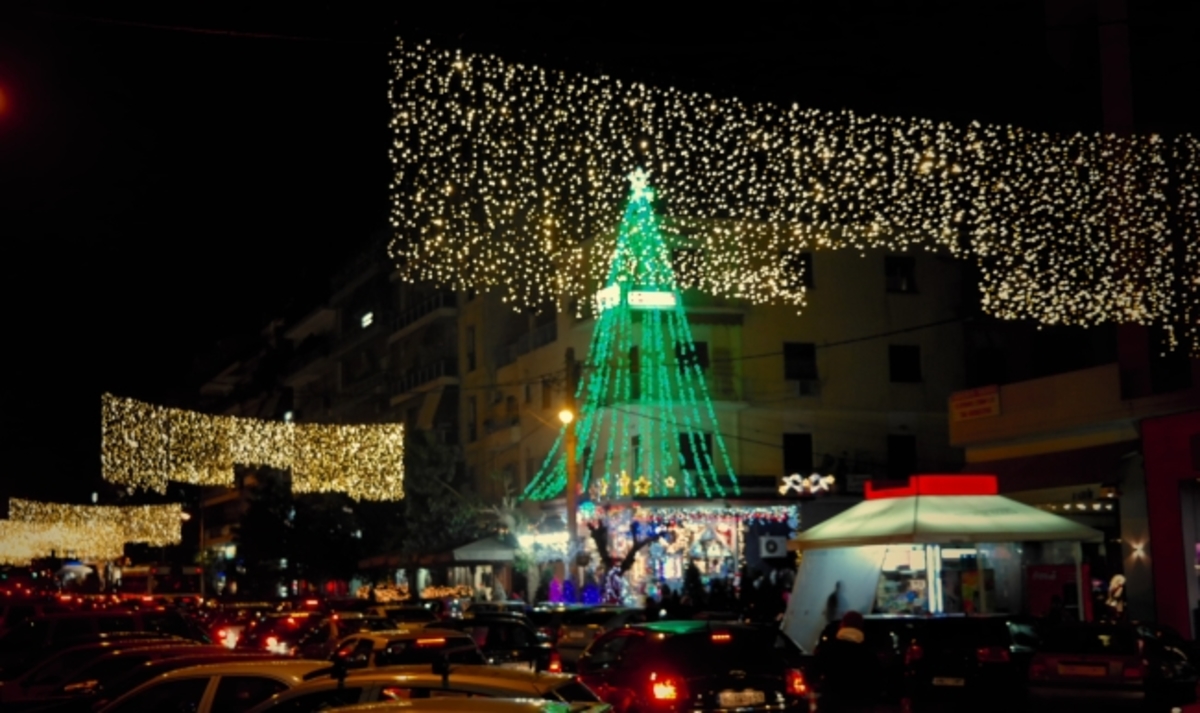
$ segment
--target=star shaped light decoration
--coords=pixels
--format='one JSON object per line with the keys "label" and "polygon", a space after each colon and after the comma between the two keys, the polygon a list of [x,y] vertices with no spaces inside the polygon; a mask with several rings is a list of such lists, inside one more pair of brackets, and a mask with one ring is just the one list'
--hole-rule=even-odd
{"label": "star shaped light decoration", "polygon": [[623,471],[622,472],[618,479],[618,494],[621,496],[628,496],[630,492],[630,485],[632,481],[627,472]]}
{"label": "star shaped light decoration", "polygon": [[664,486],[669,490],[674,490],[677,482],[674,476],[667,476],[664,480]]}
{"label": "star shaped light decoration", "polygon": [[639,496],[649,496],[651,489],[651,481],[644,476],[646,475],[641,475],[634,483],[634,491]]}
{"label": "star shaped light decoration", "polygon": [[649,183],[649,173],[639,166],[628,176],[631,186],[632,193],[631,198],[632,201],[646,200],[648,202],[654,201],[654,192]]}

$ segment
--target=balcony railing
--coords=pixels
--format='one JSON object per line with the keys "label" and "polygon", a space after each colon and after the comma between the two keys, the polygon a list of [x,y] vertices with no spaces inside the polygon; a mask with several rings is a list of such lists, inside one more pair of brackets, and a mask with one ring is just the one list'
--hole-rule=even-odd
{"label": "balcony railing", "polygon": [[390,321],[390,331],[394,333],[402,330],[433,312],[440,309],[447,308],[453,309],[457,308],[457,296],[453,293],[439,293],[409,309],[408,309],[393,316]]}
{"label": "balcony railing", "polygon": [[401,376],[393,380],[391,394],[397,396],[411,391],[424,384],[443,377],[457,377],[457,366],[455,361],[451,359],[442,359],[410,370]]}
{"label": "balcony railing", "polygon": [[521,356],[541,347],[552,343],[558,339],[557,321],[552,321],[538,327],[509,344],[499,348],[495,353],[495,359],[497,367],[505,366],[514,362]]}

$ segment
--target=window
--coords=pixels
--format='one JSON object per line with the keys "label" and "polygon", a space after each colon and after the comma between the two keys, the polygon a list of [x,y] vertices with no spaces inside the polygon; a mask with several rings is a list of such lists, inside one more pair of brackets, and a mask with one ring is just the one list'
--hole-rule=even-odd
{"label": "window", "polygon": [[506,416],[511,418],[518,416],[519,412],[518,401],[516,397],[517,396],[509,395],[505,397],[505,410]]}
{"label": "window", "polygon": [[679,438],[679,446],[683,470],[698,470],[702,468],[713,468],[711,456],[712,448],[712,435],[705,433],[680,433]]}
{"label": "window", "polygon": [[532,403],[532,390],[533,386],[531,382],[526,382],[524,385],[524,401],[527,405]]}
{"label": "window", "polygon": [[808,433],[783,433],[783,467],[785,475],[798,474],[807,475],[813,472],[813,452],[812,435]]}
{"label": "window", "polygon": [[785,254],[784,258],[785,272],[785,278],[792,285],[799,285],[809,289],[814,287],[813,257],[811,252]]}
{"label": "window", "polygon": [[361,315],[360,320],[360,324],[362,329],[366,329],[370,327],[374,322],[374,316],[372,311],[367,311]]}
{"label": "window", "polygon": [[279,692],[287,689],[287,685],[277,680],[260,676],[221,676],[211,706],[211,710],[235,713],[246,711]]}
{"label": "window", "polygon": [[467,402],[467,440],[471,442],[475,441],[479,435],[477,431],[478,425],[477,404],[476,397],[470,396]]}
{"label": "window", "polygon": [[694,342],[689,350],[689,344],[680,342],[676,344],[676,359],[681,372],[697,366],[702,371],[707,370],[710,364],[709,359],[708,344],[704,342]]}
{"label": "window", "polygon": [[543,379],[541,383],[541,391],[542,409],[548,409],[552,408],[552,382],[548,379]]}
{"label": "window", "polygon": [[917,470],[917,462],[916,439],[915,435],[905,434],[894,434],[888,436],[887,468],[889,480],[904,480]]}
{"label": "window", "polygon": [[107,617],[97,617],[96,622],[98,632],[105,633],[123,631],[132,631],[136,629],[133,617],[129,616],[111,616]]}
{"label": "window", "polygon": [[466,350],[467,372],[474,371],[476,367],[476,335],[474,326],[468,326],[466,329]]}
{"label": "window", "polygon": [[922,381],[919,346],[909,345],[889,345],[889,365],[890,381],[894,383],[913,383]]}
{"label": "window", "polygon": [[913,293],[917,291],[915,281],[915,256],[885,256],[886,291],[896,293]]}
{"label": "window", "polygon": [[142,713],[146,711],[158,711],[166,713],[194,713],[199,710],[201,702],[210,681],[208,677],[166,681],[147,688],[140,693],[127,699],[112,709],[121,713]]}
{"label": "window", "polygon": [[811,343],[805,343],[786,342],[783,344],[785,380],[797,380],[812,381],[817,379],[817,368],[815,344]]}

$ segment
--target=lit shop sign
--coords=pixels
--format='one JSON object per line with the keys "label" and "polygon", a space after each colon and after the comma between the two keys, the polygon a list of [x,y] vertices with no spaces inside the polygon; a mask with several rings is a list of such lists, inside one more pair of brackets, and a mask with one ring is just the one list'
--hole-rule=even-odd
{"label": "lit shop sign", "polygon": [[[661,310],[672,309],[677,306],[677,298],[674,292],[654,290],[631,290],[628,294],[628,305],[631,309],[642,310]],[[614,284],[604,288],[597,292],[596,297],[597,307],[601,311],[617,306],[621,301],[621,290],[619,285]]]}

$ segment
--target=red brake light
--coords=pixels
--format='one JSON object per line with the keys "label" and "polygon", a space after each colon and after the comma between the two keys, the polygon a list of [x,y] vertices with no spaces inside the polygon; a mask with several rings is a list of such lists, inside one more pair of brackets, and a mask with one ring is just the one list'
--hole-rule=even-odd
{"label": "red brake light", "polygon": [[314,607],[318,605],[319,601],[315,599],[308,599],[304,601],[305,606]]}
{"label": "red brake light", "polygon": [[714,643],[729,643],[732,639],[732,635],[726,632],[716,632],[711,635],[711,641]]}
{"label": "red brake light", "polygon": [[651,673],[650,678],[652,693],[654,700],[666,702],[680,700],[678,686],[674,680],[666,676],[659,678],[656,673]]}
{"label": "red brake light", "polygon": [[918,644],[913,643],[907,648],[905,655],[905,665],[910,665],[920,660],[923,656],[923,651]]}
{"label": "red brake light", "polygon": [[807,696],[809,692],[806,680],[802,671],[795,669],[788,669],[786,679],[786,690],[789,695],[798,697]]}
{"label": "red brake light", "polygon": [[409,689],[398,687],[390,686],[382,689],[381,694],[382,700],[408,700],[411,696],[411,692]]}
{"label": "red brake light", "polygon": [[561,657],[557,651],[552,651],[551,654],[547,670],[552,673],[562,673],[563,671]]}
{"label": "red brake light", "polygon": [[1145,669],[1140,665],[1135,665],[1131,666],[1126,666],[1123,671],[1124,678],[1129,679],[1139,679],[1144,677],[1145,673]]}
{"label": "red brake light", "polygon": [[990,647],[982,647],[976,650],[976,656],[978,662],[985,663],[1006,663],[1010,661],[1010,654],[1007,647],[994,646]]}
{"label": "red brake light", "polygon": [[279,642],[278,638],[274,636],[269,636],[266,640],[266,645],[269,649],[277,646]]}
{"label": "red brake light", "polygon": [[416,644],[420,647],[439,647],[444,646],[446,642],[446,638],[429,638],[425,639],[417,639]]}

